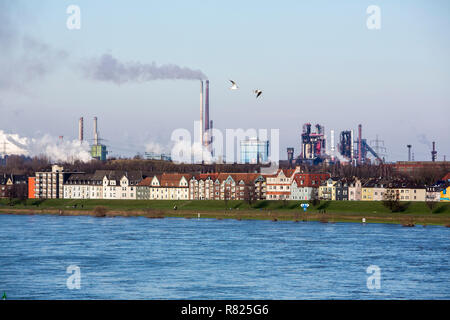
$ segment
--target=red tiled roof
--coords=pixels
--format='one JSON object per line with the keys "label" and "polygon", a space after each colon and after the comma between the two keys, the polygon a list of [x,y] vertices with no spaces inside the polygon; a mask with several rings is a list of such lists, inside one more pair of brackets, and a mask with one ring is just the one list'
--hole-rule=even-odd
{"label": "red tiled roof", "polygon": [[172,173],[163,173],[160,179],[160,185],[163,187],[178,187],[181,179],[184,177],[188,181],[190,180],[191,176],[186,174]]}
{"label": "red tiled roof", "polygon": [[136,186],[150,186],[151,184],[151,180],[152,182],[153,177],[148,177],[144,179]]}

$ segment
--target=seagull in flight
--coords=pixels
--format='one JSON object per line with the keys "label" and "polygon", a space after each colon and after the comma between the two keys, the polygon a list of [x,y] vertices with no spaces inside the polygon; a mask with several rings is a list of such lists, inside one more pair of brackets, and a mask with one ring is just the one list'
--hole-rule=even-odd
{"label": "seagull in flight", "polygon": [[236,83],[232,80],[228,80],[232,83],[232,86],[230,88],[231,90],[235,90],[239,88]]}
{"label": "seagull in flight", "polygon": [[256,93],[256,98],[258,98],[262,93],[262,91],[260,90],[254,90],[255,95]]}

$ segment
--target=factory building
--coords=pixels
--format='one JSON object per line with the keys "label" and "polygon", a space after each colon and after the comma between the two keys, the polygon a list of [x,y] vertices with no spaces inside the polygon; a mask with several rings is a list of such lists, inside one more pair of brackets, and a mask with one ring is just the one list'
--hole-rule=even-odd
{"label": "factory building", "polygon": [[163,154],[152,152],[145,152],[144,155],[144,159],[149,160],[156,160],[167,161],[171,161],[171,155],[167,154]]}
{"label": "factory building", "polygon": [[248,139],[240,141],[240,162],[243,164],[260,164],[260,163],[264,164],[269,162],[269,141],[265,140],[260,140],[257,138],[248,138]]}
{"label": "factory building", "polygon": [[307,123],[303,125],[303,132],[301,136],[302,146],[302,151],[300,155],[300,160],[316,160],[322,158],[325,154],[326,142],[324,134],[324,127],[316,123],[316,131],[312,133],[311,127],[311,123]]}
{"label": "factory building", "polygon": [[91,147],[91,156],[95,159],[102,161],[106,161],[107,155],[108,154],[107,147],[104,145],[99,143],[100,140],[97,128],[97,117],[94,117],[94,143]]}

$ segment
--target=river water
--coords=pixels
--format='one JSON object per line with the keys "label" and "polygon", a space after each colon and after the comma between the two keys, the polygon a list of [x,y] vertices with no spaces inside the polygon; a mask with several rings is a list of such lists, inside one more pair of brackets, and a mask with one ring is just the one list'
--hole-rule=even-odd
{"label": "river water", "polygon": [[[109,218],[25,215],[0,215],[0,294],[6,293],[8,299],[450,299],[450,228],[434,226],[408,228],[397,225],[377,224],[261,221],[167,218],[163,219],[131,218]],[[375,266],[379,273],[367,273],[368,266]]]}

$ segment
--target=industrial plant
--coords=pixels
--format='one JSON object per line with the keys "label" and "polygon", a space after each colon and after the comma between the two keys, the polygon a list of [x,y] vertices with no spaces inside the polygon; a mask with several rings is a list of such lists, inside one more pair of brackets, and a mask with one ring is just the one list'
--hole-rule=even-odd
{"label": "industrial plant", "polygon": [[[107,149],[106,145],[99,143],[100,140],[99,137],[97,125],[97,117],[94,117],[93,122],[93,132],[94,136],[93,143],[90,148],[91,151],[90,151],[92,158],[98,160],[102,161],[106,161],[108,152]],[[79,139],[80,143],[83,143],[84,139],[84,120],[82,116],[79,120]]]}
{"label": "industrial plant", "polygon": [[[345,130],[340,132],[339,141],[335,146],[335,134],[334,130],[330,130],[330,147],[328,148],[324,126],[316,123],[314,132],[311,123],[304,123],[301,138],[301,153],[294,159],[294,147],[287,147],[287,158],[290,165],[293,165],[305,163],[310,164],[318,164],[323,162],[330,163],[334,163],[338,162],[359,165],[373,162],[379,164],[385,162],[385,159],[381,158],[377,152],[370,146],[366,139],[362,137],[362,125],[358,124],[358,136],[354,138],[354,130]],[[369,158],[369,154],[373,156],[373,159]]]}

